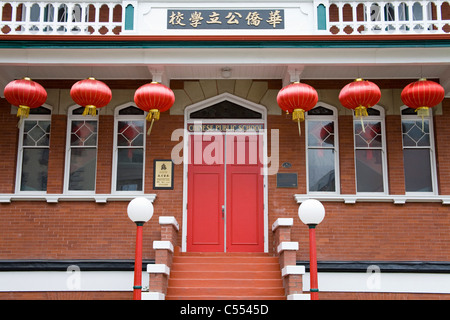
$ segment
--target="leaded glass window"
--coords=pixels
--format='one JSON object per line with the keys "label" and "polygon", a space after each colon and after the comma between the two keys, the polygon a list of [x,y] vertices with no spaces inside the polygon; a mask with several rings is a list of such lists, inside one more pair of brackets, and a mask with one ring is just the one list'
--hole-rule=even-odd
{"label": "leaded glass window", "polygon": [[144,183],[145,136],[146,138],[145,126],[145,115],[141,110],[133,106],[127,106],[116,110],[115,127],[115,138],[114,173],[115,180],[113,184],[113,190],[116,192],[128,191],[135,192],[142,192]]}
{"label": "leaded glass window", "polygon": [[404,165],[405,187],[405,192],[436,192],[436,183],[434,145],[432,121],[432,117],[418,118],[413,109],[407,108],[402,110],[402,128]]}
{"label": "leaded glass window", "polygon": [[356,117],[354,119],[354,132],[355,154],[356,180],[356,186],[357,192],[378,192],[383,193],[387,192],[386,157],[385,147],[384,118],[384,110],[380,107],[373,107],[367,110],[369,115],[362,120]]}
{"label": "leaded glass window", "polygon": [[337,120],[334,108],[327,106],[318,106],[307,113],[306,120],[307,163],[308,187],[308,192],[338,192],[337,175],[337,158]]}
{"label": "leaded glass window", "polygon": [[85,116],[81,115],[84,108],[77,106],[69,110],[68,127],[68,142],[67,161],[68,165],[66,169],[66,191],[95,191],[97,155],[97,142],[98,120],[98,116]]}
{"label": "leaded glass window", "polygon": [[226,100],[221,102],[203,109],[191,113],[190,116],[191,119],[262,119],[262,114],[229,101]]}
{"label": "leaded glass window", "polygon": [[31,109],[29,117],[24,119],[20,129],[18,160],[17,181],[16,190],[22,192],[47,192],[48,164],[50,140],[51,118],[51,110],[44,107],[40,107],[35,109]]}

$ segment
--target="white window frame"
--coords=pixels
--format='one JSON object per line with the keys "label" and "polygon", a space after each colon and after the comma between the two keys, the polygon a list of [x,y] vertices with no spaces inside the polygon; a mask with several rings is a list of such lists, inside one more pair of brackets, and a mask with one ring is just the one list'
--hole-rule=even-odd
{"label": "white window frame", "polygon": [[[405,195],[423,196],[430,195],[437,195],[438,193],[437,165],[436,160],[435,138],[434,133],[433,112],[432,108],[429,108],[429,116],[425,118],[429,120],[430,147],[428,147],[430,152],[430,164],[431,176],[432,182],[431,180],[432,191],[430,192],[411,191],[407,192],[406,189],[406,175],[404,180],[405,186]],[[403,105],[400,109],[401,119],[401,126],[404,119],[405,120],[421,120],[421,118],[414,114],[412,115],[405,115],[401,112],[409,107]],[[403,127],[401,127],[402,150],[402,155],[405,148],[403,145]],[[406,149],[411,148],[415,148],[413,147],[406,147]]]}
{"label": "white window frame", "polygon": [[[93,116],[74,115],[73,112],[76,108],[77,109],[82,107],[78,105],[72,105],[68,110],[66,134],[66,149],[65,162],[64,185],[64,194],[87,194],[85,195],[95,194],[96,190],[96,179],[98,167],[98,143],[99,121],[99,113],[98,111],[97,116]],[[70,167],[71,149],[71,125],[72,121],[78,121],[97,121],[97,130],[96,153],[96,164],[95,175],[94,190],[69,190]],[[92,146],[87,148],[93,148]]]}
{"label": "white window frame", "polygon": [[[125,109],[131,106],[139,109],[134,102],[130,102],[116,107],[114,111],[114,127],[113,136],[114,134],[113,143],[113,156],[112,171],[111,194],[130,195],[144,194],[145,190],[145,170],[146,164],[146,139],[147,135],[146,130],[146,119],[147,111],[142,115],[119,115],[120,110]],[[142,191],[122,191],[116,190],[117,184],[117,176],[118,154],[118,150],[119,148],[117,143],[118,121],[144,121],[144,130],[143,153],[143,159],[142,182]]]}
{"label": "white window frame", "polygon": [[[305,113],[305,130],[304,134],[305,138],[305,144],[306,180],[307,194],[312,195],[335,195],[340,194],[340,176],[339,153],[338,116],[338,112],[337,108],[331,105],[322,102],[318,102],[314,108],[321,106],[332,111],[333,111],[333,115],[308,115],[308,113]],[[309,153],[308,138],[308,122],[311,121],[334,121],[334,143],[335,157],[334,161],[335,165],[335,192],[325,191],[310,191],[309,186],[309,158],[308,151]]]}
{"label": "white window frame", "polygon": [[[21,191],[22,164],[23,158],[23,143],[24,125],[26,121],[51,121],[53,109],[50,105],[44,104],[41,106],[51,111],[50,115],[44,115],[30,114],[29,117],[24,119],[19,129],[18,148],[16,170],[16,174],[15,193],[20,194],[26,195],[24,194],[34,195],[43,194],[47,194],[47,190],[43,191]],[[50,127],[50,140],[52,133],[52,127]],[[47,180],[48,178],[48,170],[47,172]],[[50,150],[50,143],[48,147]]]}
{"label": "white window frame", "polygon": [[[364,195],[373,194],[380,195],[389,194],[389,190],[387,160],[387,154],[385,122],[385,111],[383,107],[377,105],[370,108],[374,109],[380,112],[380,115],[369,115],[368,117],[364,117],[363,121],[381,121],[382,147],[380,148],[365,148],[356,146],[355,131],[355,123],[361,121],[360,117],[356,117],[353,111],[353,130],[354,152],[355,174],[355,189],[357,194]],[[383,192],[358,192],[357,178],[356,161],[356,149],[366,150],[364,149],[373,150],[382,150],[382,164],[383,186]]]}

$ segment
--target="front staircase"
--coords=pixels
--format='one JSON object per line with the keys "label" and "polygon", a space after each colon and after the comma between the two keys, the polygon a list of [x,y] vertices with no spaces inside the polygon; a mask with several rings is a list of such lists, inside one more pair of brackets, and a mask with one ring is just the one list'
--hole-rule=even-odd
{"label": "front staircase", "polygon": [[166,300],[282,300],[286,299],[278,258],[265,253],[184,253],[176,253],[173,259],[167,290]]}

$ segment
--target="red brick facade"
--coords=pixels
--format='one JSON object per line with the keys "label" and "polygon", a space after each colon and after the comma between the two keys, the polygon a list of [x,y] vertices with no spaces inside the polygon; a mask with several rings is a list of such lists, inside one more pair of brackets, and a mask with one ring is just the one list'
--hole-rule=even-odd
{"label": "red brick facade", "polygon": [[[96,203],[92,201],[60,201],[56,203],[21,201],[0,204],[1,221],[0,228],[0,259],[134,259],[135,226],[126,215],[127,201],[110,201],[106,203]],[[440,203],[412,203],[400,204],[372,202],[345,204],[341,202],[323,202],[326,209],[326,217],[317,230],[318,261],[448,261],[450,249],[450,208]],[[280,168],[280,172],[298,172],[298,189],[276,188],[276,179],[274,175],[268,177],[269,227],[279,218],[289,217],[295,219],[290,241],[299,241],[297,260],[308,260],[308,229],[299,220],[297,214],[298,207],[293,194],[306,194],[305,139],[299,136],[297,126],[284,115],[279,116],[271,115],[267,119],[269,129],[279,129],[280,145],[280,163],[289,162],[293,165],[290,169]],[[144,228],[144,259],[155,259],[152,241],[161,239],[158,216],[174,216],[182,229],[183,165],[176,165],[174,171],[174,190],[153,190],[153,159],[169,159],[174,146],[180,142],[170,140],[173,130],[184,127],[184,117],[162,114],[159,122],[155,123],[151,136],[147,139],[144,190],[146,194],[153,193],[157,195],[154,205],[155,211],[153,218]],[[0,174],[0,193],[13,194],[15,188],[18,134],[16,116],[11,114],[10,105],[2,98],[0,104],[0,123],[2,159]],[[52,115],[47,194],[62,194],[63,190],[67,115]],[[389,191],[391,195],[404,195],[403,159],[400,115],[386,115],[386,124]],[[443,114],[434,116],[434,122],[439,194],[450,195],[450,151],[448,145],[450,114],[450,98],[443,101]],[[96,194],[108,194],[111,190],[114,116],[100,115],[99,123]],[[352,120],[352,116],[339,116],[340,186],[341,194],[356,194]],[[79,299],[98,298],[131,298],[131,293],[104,293],[100,295],[93,293],[1,293],[0,298],[28,298],[32,299],[73,298]],[[323,293],[324,298],[400,299],[407,298],[443,298],[439,295],[359,294],[345,294]],[[275,250],[273,234],[269,231],[269,253]],[[181,243],[181,231],[177,242]]]}

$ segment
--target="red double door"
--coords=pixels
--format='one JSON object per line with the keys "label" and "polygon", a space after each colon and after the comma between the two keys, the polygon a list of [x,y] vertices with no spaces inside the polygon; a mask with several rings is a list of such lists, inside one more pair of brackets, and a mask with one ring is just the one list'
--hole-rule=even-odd
{"label": "red double door", "polygon": [[262,149],[261,136],[246,134],[223,134],[209,135],[191,135],[189,142],[190,160],[188,167],[187,240],[187,251],[196,252],[264,252],[264,181],[262,171]]}

